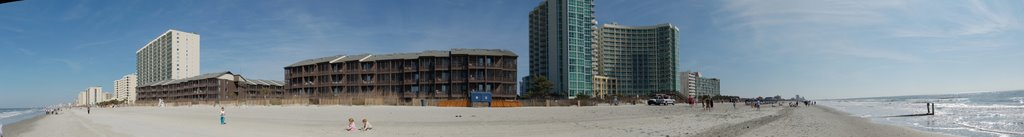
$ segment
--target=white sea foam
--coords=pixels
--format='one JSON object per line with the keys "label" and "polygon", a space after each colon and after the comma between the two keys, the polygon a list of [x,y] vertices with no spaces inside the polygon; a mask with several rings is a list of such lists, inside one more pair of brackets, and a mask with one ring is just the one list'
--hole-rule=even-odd
{"label": "white sea foam", "polygon": [[[1003,97],[1000,104],[998,99],[986,98],[950,98],[934,99],[930,101],[936,103],[936,115],[919,117],[885,117],[889,116],[924,113],[926,109],[924,104],[917,101],[929,102],[929,99],[875,99],[851,101],[827,101],[819,102],[823,105],[847,112],[854,116],[858,116],[870,118],[877,122],[899,125],[963,136],[1024,136],[1024,122],[1019,122],[1019,119],[1024,119],[1024,105],[1018,105],[1018,101],[1024,97],[1013,97],[1012,102],[1005,102],[1007,97]],[[902,102],[891,100],[904,100]]]}
{"label": "white sea foam", "polygon": [[997,129],[989,128],[981,126],[970,124],[968,123],[970,122],[957,122],[957,124],[970,128],[976,131],[979,131],[991,133],[998,134],[1001,136],[1006,136],[1006,134],[1024,135],[1024,132],[1005,131]]}
{"label": "white sea foam", "polygon": [[1024,104],[1024,97],[1013,97],[1009,99],[1014,100],[1018,101],[1019,104]]}
{"label": "white sea foam", "polygon": [[936,105],[937,107],[948,108],[992,108],[1001,109],[1005,108],[1010,109],[1024,109],[1024,106],[1011,105],[995,104],[981,105],[977,104],[959,103],[937,103]]}
{"label": "white sea foam", "polygon": [[7,117],[12,117],[23,114],[29,112],[31,112],[31,110],[25,110],[21,111],[16,111],[4,112],[0,112],[0,119],[9,118]]}

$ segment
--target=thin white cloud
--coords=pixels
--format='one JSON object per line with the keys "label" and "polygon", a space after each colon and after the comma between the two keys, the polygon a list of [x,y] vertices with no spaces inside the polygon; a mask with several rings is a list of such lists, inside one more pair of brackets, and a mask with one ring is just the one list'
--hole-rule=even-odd
{"label": "thin white cloud", "polygon": [[74,46],[74,49],[79,50],[77,49],[94,48],[100,46],[106,46],[112,43],[120,40],[124,38],[125,37],[122,37],[118,38],[108,39],[104,40],[91,42],[78,45]]}
{"label": "thin white cloud", "polygon": [[[416,17],[419,13],[402,13],[348,14],[352,13],[364,13],[371,9],[341,8],[325,13],[302,7],[291,7],[285,6],[262,19],[243,25],[240,30],[203,33],[203,58],[204,72],[231,70],[240,72],[250,78],[279,79],[283,77],[283,67],[300,60],[340,54],[347,54],[413,52],[427,50],[445,50],[449,48],[490,48],[515,49],[510,46],[518,46],[511,41],[522,41],[512,35],[494,35],[505,31],[511,25],[505,15],[498,16],[494,11],[473,13],[469,15],[485,18],[471,18],[464,15],[453,15],[428,18]],[[488,6],[503,6],[499,2]],[[453,20],[470,20],[472,21],[450,22]]]}
{"label": "thin white cloud", "polygon": [[898,29],[893,31],[893,35],[899,37],[919,37],[946,38],[963,36],[980,35],[995,33],[1018,28],[1021,26],[1020,20],[1016,18],[1013,11],[1016,7],[1005,7],[1010,4],[1000,1],[987,1],[972,0],[968,1],[956,1],[959,2],[969,2],[950,10],[956,12],[944,13],[940,13],[948,15],[946,17],[933,19],[949,23],[949,25],[926,27],[913,27],[909,29]]}
{"label": "thin white cloud", "polygon": [[66,59],[49,59],[48,61],[54,62],[62,64],[66,66],[70,72],[77,73],[81,72],[83,69],[82,65],[78,62]]}
{"label": "thin white cloud", "polygon": [[21,48],[15,48],[17,51],[28,56],[33,56],[37,55],[37,53],[33,51],[27,49]]}
{"label": "thin white cloud", "polygon": [[944,46],[938,47],[931,49],[931,51],[940,52],[948,52],[971,51],[979,51],[992,50],[1005,47],[1009,44],[1005,43],[1006,42],[989,39],[985,40],[969,41],[963,41],[956,45],[948,46]]}
{"label": "thin white cloud", "polygon": [[9,25],[0,25],[0,30],[12,32],[17,33],[21,33],[25,32],[25,30],[21,28]]}
{"label": "thin white cloud", "polygon": [[336,18],[320,16],[309,12],[302,8],[288,8],[271,14],[264,20],[247,24],[237,31],[223,31],[204,33],[203,38],[203,50],[204,72],[225,71],[233,71],[244,75],[250,78],[267,79],[276,79],[280,80],[283,76],[282,67],[300,60],[305,59],[347,53],[358,47],[366,47],[365,39],[357,35],[367,34],[362,30],[345,26],[344,22]]}
{"label": "thin white cloud", "polygon": [[719,20],[716,22],[728,24],[732,27],[757,28],[760,27],[772,27],[778,25],[811,24],[825,24],[842,27],[844,26],[867,25],[885,22],[889,19],[880,11],[886,9],[904,7],[905,3],[898,1],[888,1],[884,0],[878,1],[814,1],[793,0],[771,1],[747,0],[742,0],[738,1],[729,1],[724,3],[722,10],[717,12],[726,14],[723,20]]}
{"label": "thin white cloud", "polygon": [[[783,54],[806,54],[830,57],[842,56],[910,62],[926,61],[926,58],[919,57],[917,50],[931,50],[942,46],[913,44],[905,45],[875,41],[886,40],[925,37],[942,37],[946,38],[992,34],[1020,27],[1019,19],[1015,18],[1011,8],[1004,3],[985,1],[969,1],[965,4],[949,3],[939,3],[932,1],[901,1],[879,0],[855,1],[821,1],[791,0],[771,1],[741,0],[723,2],[721,10],[712,13],[715,17],[712,22],[722,28],[750,35],[750,42],[744,48],[759,52],[768,51]],[[956,7],[950,11],[949,7]]]}
{"label": "thin white cloud", "polygon": [[87,7],[89,3],[89,1],[78,1],[78,3],[73,7],[65,12],[63,16],[62,17],[63,20],[72,20],[79,19],[83,18],[89,14],[90,10],[91,9]]}

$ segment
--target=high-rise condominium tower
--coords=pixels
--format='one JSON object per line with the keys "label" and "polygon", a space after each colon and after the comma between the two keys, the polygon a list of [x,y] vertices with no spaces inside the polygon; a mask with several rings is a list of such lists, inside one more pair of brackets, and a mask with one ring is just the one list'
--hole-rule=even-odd
{"label": "high-rise condominium tower", "polygon": [[554,86],[551,92],[562,94],[572,98],[580,94],[593,95],[592,49],[593,31],[596,22],[594,14],[594,7],[593,0],[546,0],[532,10],[529,14],[529,68],[530,76],[544,76],[552,82]]}
{"label": "high-rise condominium tower", "polygon": [[102,90],[102,87],[89,87],[83,92],[85,92],[86,98],[86,105],[94,105],[103,101],[107,100]]}
{"label": "high-rise condominium tower", "polygon": [[624,26],[613,23],[611,24],[603,24],[595,33],[594,55],[596,75],[604,76],[615,81],[609,85],[608,94],[615,94],[629,96],[639,95],[644,96],[656,93],[668,93],[678,91],[678,77],[676,77],[678,60],[677,40],[678,28],[669,24],[662,24],[651,26]]}
{"label": "high-rise condominium tower", "polygon": [[134,74],[130,74],[124,76],[120,79],[114,81],[114,85],[115,89],[114,92],[116,97],[115,98],[119,100],[126,101],[130,104],[133,104],[137,98],[136,88],[138,84],[137,81],[137,76]]}
{"label": "high-rise condominium tower", "polygon": [[137,68],[138,84],[140,85],[163,80],[172,79],[180,79],[199,75],[200,69],[200,36],[195,33],[186,32],[175,30],[168,30],[153,40],[137,51]]}

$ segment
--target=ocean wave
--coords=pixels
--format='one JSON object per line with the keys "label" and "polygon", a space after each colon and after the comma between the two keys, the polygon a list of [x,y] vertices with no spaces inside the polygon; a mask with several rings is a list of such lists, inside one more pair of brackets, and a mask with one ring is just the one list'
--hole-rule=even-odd
{"label": "ocean wave", "polygon": [[14,111],[4,112],[0,112],[0,119],[3,119],[20,115],[25,114],[32,112],[37,110],[31,109],[30,110]]}
{"label": "ocean wave", "polygon": [[950,97],[948,98],[938,98],[918,99],[907,99],[906,102],[910,102],[923,103],[927,102],[944,103],[967,103],[971,102],[971,99],[966,97]]}
{"label": "ocean wave", "polygon": [[1018,101],[1019,104],[1024,104],[1024,97],[1013,97],[1009,99],[1013,100]]}
{"label": "ocean wave", "polygon": [[[1024,116],[1021,112],[1024,111],[1024,90],[1010,92],[972,93],[966,94],[932,95],[866,98],[819,102],[824,106],[828,106],[849,113],[853,116],[876,116],[870,118],[875,121],[910,127],[960,136],[998,136],[1002,137],[1019,136],[1024,137],[1024,121],[1020,121]],[[905,117],[901,118],[877,117],[878,116],[898,115],[924,113],[926,105],[922,102],[935,103],[936,115],[925,117]]]}
{"label": "ocean wave", "polygon": [[1020,109],[1024,109],[1024,106],[1009,105],[995,104],[983,105],[977,104],[957,103],[939,103],[935,105],[937,106],[935,107],[950,108],[1001,108]]}
{"label": "ocean wave", "polygon": [[965,127],[980,131],[993,133],[1002,134],[1007,134],[1024,135],[1024,132],[1006,131],[1001,130],[997,129],[988,128],[980,126],[969,124],[969,122],[957,122],[955,123]]}

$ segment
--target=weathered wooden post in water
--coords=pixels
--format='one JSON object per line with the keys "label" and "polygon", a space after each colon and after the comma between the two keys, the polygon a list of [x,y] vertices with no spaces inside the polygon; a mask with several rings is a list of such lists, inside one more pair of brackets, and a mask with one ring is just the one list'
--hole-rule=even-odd
{"label": "weathered wooden post in water", "polygon": [[[934,107],[935,109],[935,104],[931,102],[923,102],[926,103],[926,108],[927,112],[922,114],[912,114],[902,115],[886,116],[883,117],[904,117],[919,116],[923,116],[934,115],[935,112]],[[919,103],[921,102],[916,102]]]}
{"label": "weathered wooden post in water", "polygon": [[926,114],[933,115],[934,115],[934,110],[935,104],[930,102],[929,101],[928,106],[927,110],[928,108],[928,113]]}

